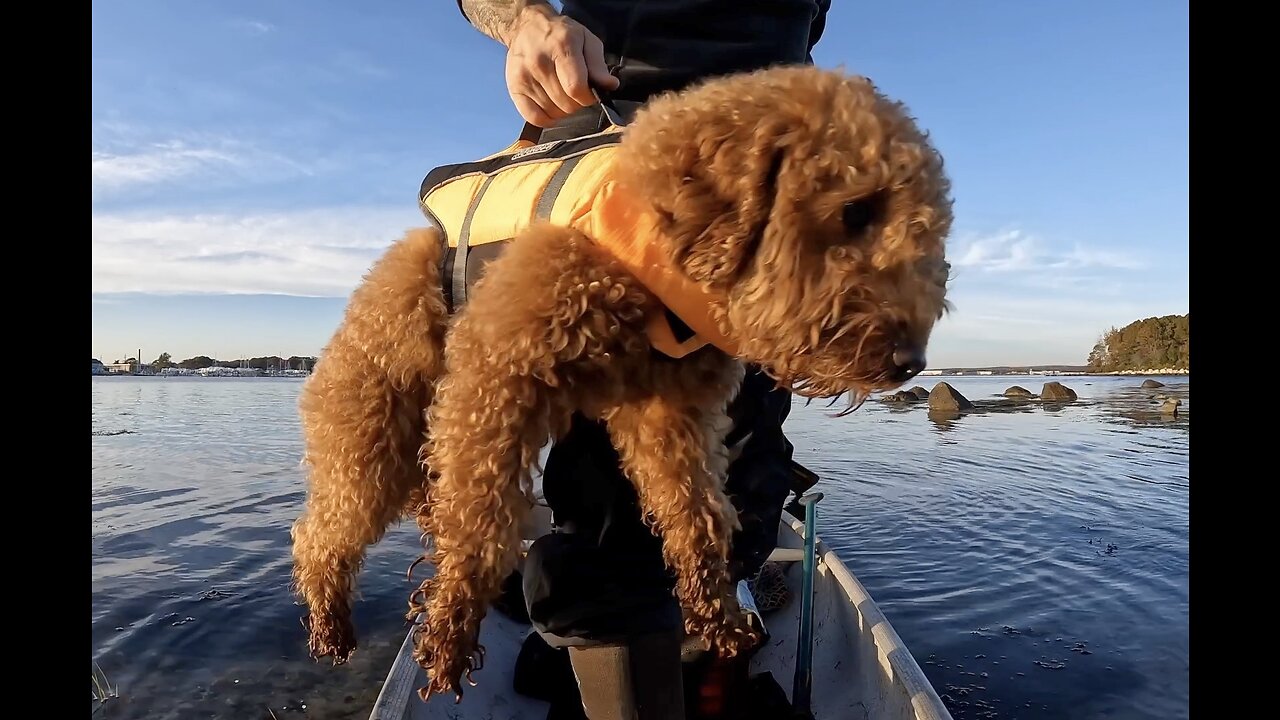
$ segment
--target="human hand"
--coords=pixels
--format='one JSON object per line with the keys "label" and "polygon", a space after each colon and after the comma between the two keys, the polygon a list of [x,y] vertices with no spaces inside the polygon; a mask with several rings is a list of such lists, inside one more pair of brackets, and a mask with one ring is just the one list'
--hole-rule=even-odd
{"label": "human hand", "polygon": [[591,87],[607,90],[617,89],[620,81],[609,73],[600,39],[579,23],[556,13],[549,5],[531,4],[522,9],[510,35],[505,71],[505,78],[509,94],[520,115],[529,123],[544,128],[580,109],[598,103]]}

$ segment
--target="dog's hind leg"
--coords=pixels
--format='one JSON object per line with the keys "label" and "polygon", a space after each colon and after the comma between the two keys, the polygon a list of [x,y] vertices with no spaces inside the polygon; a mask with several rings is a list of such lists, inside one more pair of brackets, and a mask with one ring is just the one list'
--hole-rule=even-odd
{"label": "dog's hind leg", "polygon": [[342,323],[304,386],[300,401],[309,481],[305,510],[292,529],[295,589],[308,606],[309,649],[314,658],[332,656],[336,664],[345,661],[357,645],[350,612],[366,548],[381,539],[387,528],[407,510],[424,502],[425,476],[418,458],[425,432],[424,414],[442,365],[442,348],[447,316],[440,289],[439,268],[441,240],[434,230],[413,230],[400,240],[377,262],[353,294]]}
{"label": "dog's hind leg", "polygon": [[664,558],[677,577],[676,592],[685,611],[687,633],[702,638],[723,656],[734,656],[755,641],[737,604],[728,564],[732,534],[738,527],[736,510],[724,490],[729,455],[723,441],[731,425],[725,409],[742,379],[742,365],[710,347],[677,363],[662,360],[653,364],[653,395],[624,404],[605,415],[612,439],[618,449],[624,471],[637,490],[642,512],[662,540]]}

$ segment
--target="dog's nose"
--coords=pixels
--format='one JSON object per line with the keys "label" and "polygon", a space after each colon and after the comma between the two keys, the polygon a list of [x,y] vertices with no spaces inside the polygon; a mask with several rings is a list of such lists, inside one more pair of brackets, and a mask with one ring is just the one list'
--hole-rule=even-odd
{"label": "dog's nose", "polygon": [[926,359],[922,349],[912,346],[899,346],[892,355],[892,360],[895,367],[892,380],[899,382],[904,382],[918,375],[926,366]]}

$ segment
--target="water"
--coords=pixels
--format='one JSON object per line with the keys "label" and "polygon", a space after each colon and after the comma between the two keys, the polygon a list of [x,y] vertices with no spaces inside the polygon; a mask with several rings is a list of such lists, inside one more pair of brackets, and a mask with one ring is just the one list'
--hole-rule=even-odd
{"label": "water", "polygon": [[[978,413],[952,421],[932,420],[920,406],[905,410],[871,402],[849,417],[837,419],[823,405],[796,405],[787,427],[799,460],[823,475],[818,530],[871,592],[957,718],[1172,719],[1188,717],[1188,505],[1189,379],[1176,378],[1157,391],[1137,388],[1142,378],[1057,378],[1078,392],[1082,403],[1064,407]],[[411,522],[393,531],[370,551],[355,617],[362,645],[351,663],[337,668],[307,659],[301,609],[289,593],[289,527],[300,511],[304,493],[296,404],[300,381],[287,379],[93,378],[93,657],[121,696],[102,707],[96,718],[366,718],[402,636],[409,585],[404,572],[419,548]],[[1038,392],[1041,377],[950,377],[947,381],[972,400],[991,398],[1013,383]],[[1180,418],[1160,417],[1156,395],[1182,398]]]}

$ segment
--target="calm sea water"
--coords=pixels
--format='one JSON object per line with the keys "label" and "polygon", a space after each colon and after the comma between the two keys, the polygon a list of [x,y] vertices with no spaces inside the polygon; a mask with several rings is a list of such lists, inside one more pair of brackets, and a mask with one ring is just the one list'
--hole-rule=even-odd
{"label": "calm sea water", "polygon": [[[1080,393],[1081,403],[1065,407],[974,414],[949,422],[931,420],[921,407],[901,410],[871,401],[848,418],[833,418],[824,406],[797,403],[787,427],[801,461],[823,476],[818,530],[871,592],[957,718],[1173,719],[1188,717],[1188,510],[1189,378],[1163,378],[1165,389],[1139,390],[1140,378],[1057,378]],[[289,592],[289,529],[305,498],[296,403],[301,381],[287,379],[93,378],[92,657],[121,696],[98,709],[95,718],[366,718],[401,639],[409,585],[404,572],[419,548],[411,522],[394,531],[370,551],[355,617],[362,644],[351,664],[336,668],[307,659],[299,608]],[[948,377],[969,399],[992,398],[1013,383],[1038,392],[1042,377]],[[1182,398],[1180,418],[1160,417],[1156,395]],[[939,378],[920,378],[929,389]]]}

